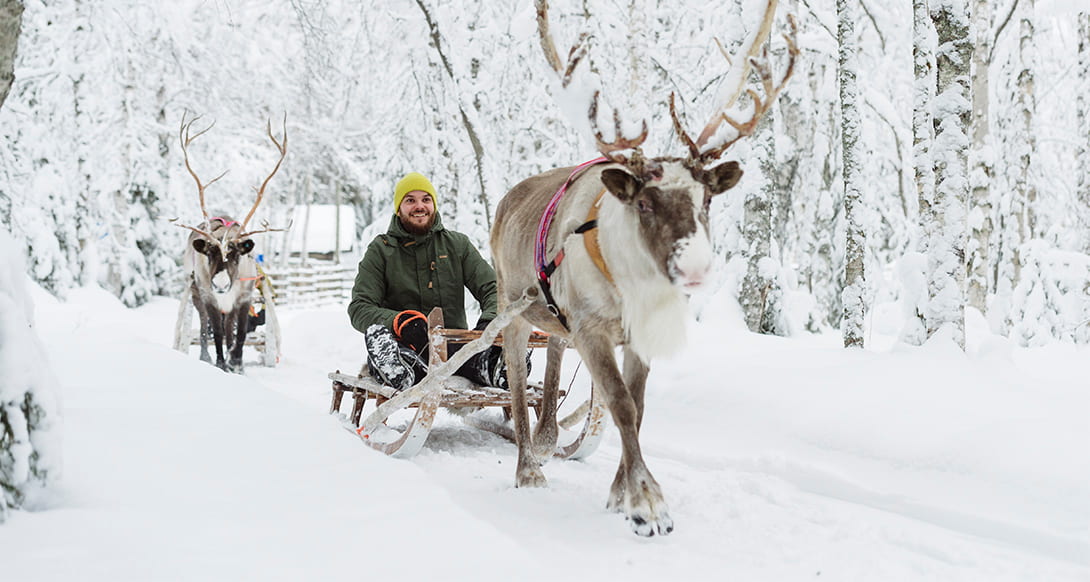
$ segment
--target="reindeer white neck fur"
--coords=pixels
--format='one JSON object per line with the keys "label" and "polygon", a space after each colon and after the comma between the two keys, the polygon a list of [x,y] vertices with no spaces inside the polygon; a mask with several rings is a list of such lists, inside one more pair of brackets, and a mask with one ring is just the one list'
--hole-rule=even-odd
{"label": "reindeer white neck fur", "polygon": [[639,233],[638,210],[607,193],[602,199],[598,218],[599,240],[606,263],[613,275],[617,290],[621,297],[621,317],[627,343],[645,363],[656,357],[674,354],[685,346],[689,316],[688,294],[702,282],[711,266],[713,255],[708,233],[700,217],[704,195],[703,188],[695,188],[687,169],[678,164],[667,164],[658,185],[664,189],[685,189],[691,201],[691,218],[697,229],[690,235],[678,241],[668,262],[668,269],[674,271],[673,277],[662,269],[657,258],[653,256]]}

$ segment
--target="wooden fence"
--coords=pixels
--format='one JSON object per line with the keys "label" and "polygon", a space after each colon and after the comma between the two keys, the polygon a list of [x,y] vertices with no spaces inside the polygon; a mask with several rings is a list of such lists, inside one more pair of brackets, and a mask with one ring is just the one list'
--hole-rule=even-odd
{"label": "wooden fence", "polygon": [[352,264],[341,264],[317,262],[312,261],[305,265],[294,263],[267,267],[263,268],[272,283],[274,301],[278,306],[293,305],[317,306],[335,304],[347,305],[356,274],[356,266]]}

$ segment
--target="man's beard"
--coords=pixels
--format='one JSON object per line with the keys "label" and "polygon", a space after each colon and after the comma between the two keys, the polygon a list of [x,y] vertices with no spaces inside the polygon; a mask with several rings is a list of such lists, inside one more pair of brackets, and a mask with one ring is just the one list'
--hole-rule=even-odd
{"label": "man's beard", "polygon": [[435,223],[436,218],[436,214],[433,212],[430,216],[428,221],[423,226],[419,227],[399,218],[400,221],[404,229],[411,234],[418,235],[425,235],[431,230]]}

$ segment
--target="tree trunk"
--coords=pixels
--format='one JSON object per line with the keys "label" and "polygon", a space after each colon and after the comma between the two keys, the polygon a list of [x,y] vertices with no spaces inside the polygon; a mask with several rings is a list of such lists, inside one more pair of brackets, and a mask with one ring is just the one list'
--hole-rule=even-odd
{"label": "tree trunk", "polygon": [[1090,255],[1090,95],[1087,94],[1090,89],[1090,12],[1083,12],[1078,15],[1079,23],[1078,50],[1079,60],[1079,76],[1083,90],[1077,93],[1077,106],[1080,140],[1079,144],[1078,183],[1078,206],[1081,214],[1080,227],[1083,239],[1082,248],[1084,253]]}
{"label": "tree trunk", "polygon": [[843,170],[846,241],[844,287],[842,294],[843,309],[842,334],[845,347],[864,347],[864,326],[866,309],[864,261],[866,236],[861,224],[862,195],[859,183],[858,163],[859,159],[858,142],[861,130],[861,120],[858,103],[856,44],[854,25],[855,20],[853,0],[837,0],[839,55],[839,91],[841,116],[842,166]]}
{"label": "tree trunk", "polygon": [[[767,269],[761,268],[770,260],[771,240],[771,183],[767,176],[762,176],[760,186],[750,191],[744,203],[744,220],[742,232],[746,251],[747,271],[743,281],[739,299],[747,326],[754,333],[774,333],[775,325],[771,316],[770,301],[774,285],[774,277],[770,277]],[[754,152],[761,151],[761,160],[765,161],[772,157],[771,148],[756,146]],[[758,134],[765,134],[769,123],[767,118],[760,124],[765,127],[758,130]],[[765,168],[762,163],[762,175]]]}
{"label": "tree trunk", "polygon": [[[931,151],[934,138],[934,128],[931,107],[934,100],[935,84],[935,51],[937,44],[934,27],[929,14],[926,0],[913,0],[913,60],[914,64],[913,113],[913,159],[918,211],[917,223],[919,231],[915,237],[918,253],[926,255],[930,242],[931,225],[935,219],[933,208],[935,189],[935,178]],[[927,339],[927,328],[925,317],[927,298],[926,290],[918,286],[906,286],[906,322],[901,334],[902,341],[919,346]]]}
{"label": "tree trunk", "polygon": [[983,314],[987,313],[987,295],[992,290],[989,273],[991,273],[990,241],[994,227],[991,191],[994,162],[990,143],[989,112],[989,70],[992,41],[990,24],[992,15],[991,3],[987,0],[974,0],[973,15],[975,25],[972,68],[972,143],[970,151],[970,168],[971,208],[969,216],[970,239],[967,251],[968,266],[967,294],[968,304]]}
{"label": "tree trunk", "polygon": [[21,0],[0,0],[0,107],[4,103],[14,80],[13,70],[19,32],[24,8]]}
{"label": "tree trunk", "polygon": [[1011,255],[1013,263],[1012,287],[1016,287],[1020,281],[1023,258],[1021,246],[1034,236],[1036,222],[1032,208],[1036,198],[1036,192],[1031,182],[1030,172],[1036,141],[1033,132],[1035,108],[1034,64],[1034,47],[1033,0],[1022,0],[1020,4],[1019,35],[1016,112],[1015,117],[1019,123],[1014,139],[1016,143],[1016,173],[1014,182],[1013,203],[1010,211],[1014,226],[1016,239]]}
{"label": "tree trunk", "polygon": [[964,306],[966,215],[968,196],[968,137],[971,123],[969,72],[972,55],[972,47],[969,31],[968,7],[965,0],[956,0],[944,3],[931,13],[937,35],[937,46],[944,47],[936,59],[936,102],[942,107],[933,120],[935,131],[933,154],[936,184],[928,249],[928,308],[926,313],[928,337],[947,327],[952,338],[960,347],[965,348]]}
{"label": "tree trunk", "polygon": [[[465,130],[474,154],[476,175],[479,187],[479,194],[478,199],[483,208],[486,230],[490,230],[492,216],[485,177],[485,171],[486,155],[476,125],[473,120],[479,117],[476,113],[471,118],[467,108],[472,107],[473,103],[465,104],[456,89],[455,100],[458,106],[462,124]],[[449,78],[452,87],[457,88],[458,81],[447,54],[444,49],[444,40],[439,30],[438,23],[429,9],[422,0],[415,0],[424,16],[432,39],[432,43]]]}

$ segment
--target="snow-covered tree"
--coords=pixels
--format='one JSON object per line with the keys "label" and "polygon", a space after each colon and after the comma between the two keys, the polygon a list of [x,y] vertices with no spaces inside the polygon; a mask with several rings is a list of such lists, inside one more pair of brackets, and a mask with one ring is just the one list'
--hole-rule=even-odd
{"label": "snow-covered tree", "polygon": [[[5,229],[0,229],[0,502],[0,524],[5,521],[10,510],[22,507],[32,495],[55,479],[60,460],[57,444],[57,430],[58,409],[55,402],[56,384],[34,329],[33,306],[25,286],[26,274],[21,252]],[[14,57],[18,45],[22,4],[16,0],[0,0],[0,109],[4,104],[12,78]]]}
{"label": "snow-covered tree", "polygon": [[932,152],[935,133],[932,105],[935,97],[936,81],[935,51],[937,46],[935,27],[930,15],[927,0],[913,0],[913,62],[914,66],[913,97],[913,160],[918,210],[917,222],[920,233],[914,238],[919,242],[915,253],[907,253],[902,262],[902,282],[904,289],[905,324],[901,334],[902,340],[909,344],[920,345],[928,338],[926,315],[928,299],[927,288],[920,283],[924,278],[915,276],[918,266],[930,251],[932,240],[931,234],[932,224],[936,219],[935,196],[935,175]]}
{"label": "snow-covered tree", "polygon": [[971,111],[970,96],[970,67],[972,47],[969,31],[968,5],[964,0],[954,0],[932,7],[932,19],[935,25],[939,50],[936,55],[936,92],[934,102],[934,116],[935,136],[931,153],[935,171],[935,192],[930,221],[926,225],[928,240],[928,305],[925,314],[929,338],[943,328],[948,328],[950,336],[958,345],[964,347],[965,318],[964,307],[966,217],[969,186],[967,168]]}
{"label": "snow-covered tree", "polygon": [[987,297],[991,289],[991,239],[994,228],[991,186],[994,172],[993,151],[989,126],[990,93],[989,88],[992,39],[992,4],[987,0],[974,0],[972,5],[973,25],[973,56],[971,72],[972,116],[972,139],[970,149],[970,180],[971,200],[969,214],[969,228],[970,236],[966,249],[966,258],[968,262],[966,294],[968,305],[983,313],[987,313]]}
{"label": "snow-covered tree", "polygon": [[1078,127],[1077,135],[1081,136],[1078,145],[1078,155],[1076,169],[1078,176],[1078,184],[1077,207],[1080,211],[1079,227],[1082,234],[1082,251],[1090,256],[1090,11],[1079,13],[1078,42],[1079,71],[1078,76],[1080,90],[1076,91]]}
{"label": "snow-covered tree", "polygon": [[861,119],[859,110],[855,29],[855,3],[851,0],[837,0],[839,55],[839,83],[842,147],[842,166],[844,189],[844,212],[846,225],[846,246],[844,276],[842,335],[845,347],[864,347],[864,325],[866,310],[866,282],[864,266],[864,258],[866,246],[866,234],[861,224],[862,198],[859,171],[860,157],[859,144]]}

